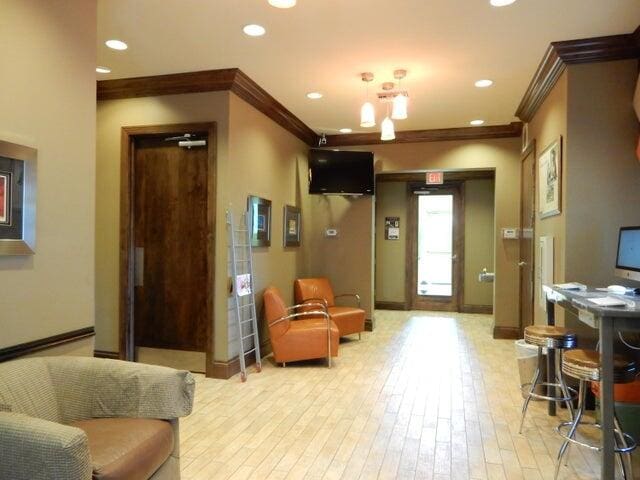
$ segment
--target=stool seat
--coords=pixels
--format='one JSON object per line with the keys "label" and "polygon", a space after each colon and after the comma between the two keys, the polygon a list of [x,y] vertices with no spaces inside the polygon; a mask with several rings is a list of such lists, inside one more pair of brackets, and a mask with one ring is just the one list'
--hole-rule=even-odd
{"label": "stool seat", "polygon": [[[575,349],[566,352],[563,358],[562,371],[566,374],[575,378],[593,381],[600,381],[601,377],[600,370],[601,364],[600,357],[600,353],[594,350]],[[621,355],[616,354],[613,359],[614,369],[614,383],[629,383],[635,380],[637,369],[635,361],[628,359]]]}
{"label": "stool seat", "polygon": [[524,338],[526,343],[542,347],[553,348],[560,348],[567,349],[574,348],[577,344],[577,337],[574,332],[562,327],[545,325],[532,325],[526,327],[524,331]]}

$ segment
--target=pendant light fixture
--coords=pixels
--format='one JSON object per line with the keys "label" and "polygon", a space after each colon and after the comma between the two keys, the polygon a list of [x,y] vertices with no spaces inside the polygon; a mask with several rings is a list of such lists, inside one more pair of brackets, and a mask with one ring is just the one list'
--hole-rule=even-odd
{"label": "pendant light fixture", "polygon": [[389,109],[387,104],[387,115],[384,119],[381,124],[381,140],[386,141],[395,140],[395,133],[393,121],[389,117]]}
{"label": "pendant light fixture", "polygon": [[395,120],[402,120],[407,118],[408,97],[405,92],[402,91],[401,86],[401,81],[406,75],[407,71],[403,69],[399,69],[394,71],[394,78],[398,80],[398,94],[394,96],[392,103],[393,103],[391,118]]}
{"label": "pendant light fixture", "polygon": [[375,126],[375,109],[373,105],[368,98],[368,84],[374,79],[373,73],[369,72],[361,73],[361,80],[366,83],[366,99],[365,103],[361,106],[361,115],[360,126],[364,128],[369,128]]}

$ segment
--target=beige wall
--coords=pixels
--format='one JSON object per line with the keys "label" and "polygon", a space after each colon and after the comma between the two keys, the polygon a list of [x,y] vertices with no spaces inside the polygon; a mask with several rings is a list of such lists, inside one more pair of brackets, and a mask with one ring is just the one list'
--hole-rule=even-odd
{"label": "beige wall", "polygon": [[[518,302],[519,294],[518,290],[519,274],[517,266],[519,251],[517,242],[500,239],[500,229],[504,227],[515,227],[519,225],[520,153],[520,140],[515,138],[490,140],[438,142],[430,143],[374,145],[358,147],[352,149],[374,151],[376,172],[416,171],[430,169],[472,169],[485,168],[496,169],[494,246],[496,282],[494,292],[495,320],[496,326],[517,326],[519,321]],[[373,261],[372,257],[373,203],[371,198],[350,199],[337,197],[312,198],[315,229],[313,240],[314,254],[320,254],[316,259],[312,258],[312,270],[324,270],[345,290],[350,291],[358,288],[370,316],[373,296]],[[326,238],[322,236],[323,229],[337,226],[341,230],[339,238]]]}
{"label": "beige wall", "polygon": [[[296,278],[305,276],[308,270],[306,253],[308,249],[308,228],[311,223],[307,189],[307,157],[308,147],[300,140],[232,93],[230,97],[229,122],[229,161],[218,170],[223,191],[218,191],[218,197],[226,209],[230,207],[237,219],[247,207],[247,195],[255,195],[271,200],[272,204],[271,247],[254,248],[254,268],[257,310],[258,316],[262,317],[262,292],[269,284],[279,288],[287,304],[293,304],[293,283]],[[285,204],[301,207],[303,221],[301,247],[283,247],[283,209]],[[238,355],[237,328],[234,315],[229,315],[229,359]],[[227,315],[227,310],[225,302],[216,302],[216,316]],[[216,259],[218,265],[227,265],[227,256]],[[263,337],[267,333],[263,325],[262,331]]]}
{"label": "beige wall", "polygon": [[36,255],[21,257],[0,257],[0,348],[14,345],[94,325],[94,276],[95,116],[96,2],[88,0],[3,0],[1,8],[0,51],[3,67],[0,82],[0,139],[38,148]]}
{"label": "beige wall", "polygon": [[[554,141],[562,137],[562,168],[566,170],[567,160],[567,145],[570,140],[567,135],[567,91],[568,87],[567,72],[565,71],[541,106],[529,125],[529,138],[536,141],[536,158],[548,146]],[[564,263],[565,255],[565,227],[566,195],[561,196],[562,205],[561,214],[556,216],[540,219],[538,212],[538,192],[536,186],[536,205],[534,263],[535,273],[534,314],[536,323],[546,323],[545,314],[538,301],[540,294],[540,271],[539,240],[541,236],[552,236],[554,240],[554,282],[563,282],[565,277]],[[563,174],[562,183],[562,190],[566,193],[567,176]],[[563,311],[559,311],[558,322],[562,322]]]}
{"label": "beige wall", "polygon": [[489,179],[466,180],[464,189],[465,219],[464,279],[464,305],[493,306],[493,283],[482,283],[478,281],[478,275],[485,267],[489,273],[494,271],[494,255],[495,233],[494,210],[494,181]]}
{"label": "beige wall", "polygon": [[[226,209],[232,209],[237,222],[246,207],[247,195],[252,194],[272,200],[272,247],[255,249],[254,261],[259,317],[261,313],[260,293],[265,286],[274,284],[280,288],[287,302],[291,302],[293,280],[307,271],[305,261],[306,227],[310,219],[306,190],[306,145],[229,91],[108,101],[98,103],[98,151],[97,156],[98,194],[96,228],[97,304],[97,350],[118,351],[118,273],[120,165],[120,128],[124,126],[216,121],[218,134],[217,173],[216,270],[214,318],[214,355],[216,360],[225,361],[237,355],[236,322],[228,314],[227,292],[228,264]],[[297,205],[303,209],[303,247],[284,249],[282,236],[283,204]]]}
{"label": "beige wall", "polygon": [[[375,215],[375,302],[394,302],[405,303],[405,273],[407,230],[408,225],[407,218],[407,186],[405,182],[380,182],[376,184]],[[385,217],[400,217],[400,238],[396,240],[385,240]]]}
{"label": "beige wall", "polygon": [[[377,187],[375,205],[375,302],[394,302],[405,303],[405,282],[407,218],[407,184],[403,182],[378,182]],[[492,306],[493,302],[493,283],[478,283],[478,275],[484,267],[491,272],[494,268],[494,182],[490,178],[465,181],[464,208],[465,218],[464,293],[463,304],[468,305]],[[400,240],[385,240],[385,228],[384,221],[387,216],[400,216]]]}
{"label": "beige wall", "polygon": [[[217,122],[217,156],[218,176],[222,173],[228,159],[228,142],[229,92],[210,92],[196,94],[138,98],[98,102],[97,113],[96,192],[97,190],[95,227],[96,233],[96,349],[106,351],[119,351],[119,308],[118,304],[119,286],[120,151],[121,127],[126,126],[157,125],[196,122]],[[226,259],[226,241],[216,241],[216,294],[226,298],[226,288],[219,284],[227,281],[226,263],[221,263],[221,259]],[[217,359],[226,360],[227,340],[226,314],[222,316],[215,315],[215,347]],[[216,215],[216,232],[225,232],[224,202],[218,201]],[[222,195],[225,189],[223,182],[218,181],[218,196]],[[217,357],[218,351],[223,357]]]}

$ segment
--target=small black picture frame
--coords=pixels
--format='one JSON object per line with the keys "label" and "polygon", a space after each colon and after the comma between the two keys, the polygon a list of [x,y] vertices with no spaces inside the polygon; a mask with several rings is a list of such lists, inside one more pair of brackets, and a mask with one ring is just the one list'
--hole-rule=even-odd
{"label": "small black picture frame", "polygon": [[284,247],[299,247],[301,243],[301,212],[300,208],[293,206],[285,205],[283,209],[284,214],[283,217],[283,239]]}

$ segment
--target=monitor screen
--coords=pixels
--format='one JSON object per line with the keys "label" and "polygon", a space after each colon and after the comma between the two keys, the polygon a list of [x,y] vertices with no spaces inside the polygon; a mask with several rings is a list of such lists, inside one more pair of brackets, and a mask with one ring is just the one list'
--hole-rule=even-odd
{"label": "monitor screen", "polygon": [[623,277],[636,280],[640,278],[640,227],[624,227],[620,229],[616,265],[616,274]]}

